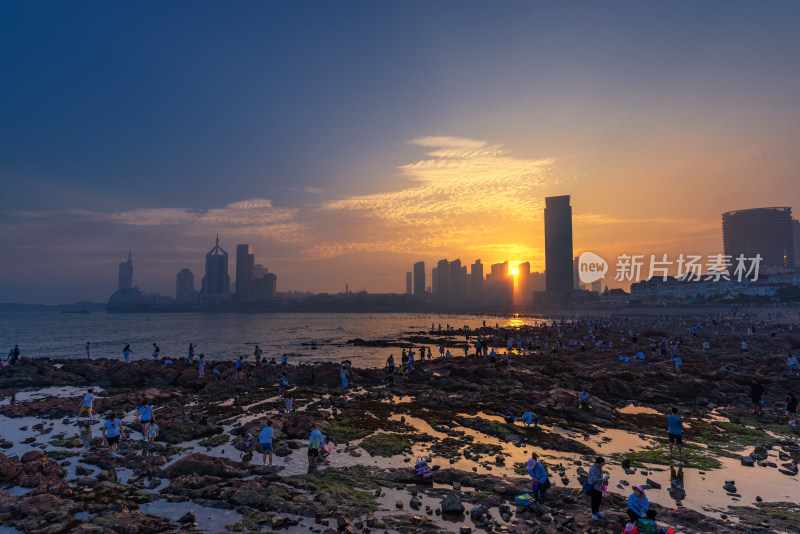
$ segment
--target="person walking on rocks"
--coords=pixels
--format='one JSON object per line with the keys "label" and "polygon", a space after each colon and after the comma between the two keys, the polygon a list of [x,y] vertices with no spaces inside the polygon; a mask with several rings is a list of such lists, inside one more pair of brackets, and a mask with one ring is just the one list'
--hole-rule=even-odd
{"label": "person walking on rocks", "polygon": [[148,433],[148,427],[153,419],[153,407],[144,399],[141,406],[138,410],[138,412],[141,416],[142,434],[142,439],[147,441]]}
{"label": "person walking on rocks", "polygon": [[609,477],[603,475],[602,467],[606,461],[603,457],[598,456],[589,470],[587,483],[591,485],[591,505],[592,519],[604,518],[605,514],[599,511],[602,502],[604,489],[607,485]]}
{"label": "person walking on rocks", "polygon": [[796,427],[796,420],[798,408],[798,401],[790,391],[786,396],[785,403],[785,412],[789,418],[788,424],[793,427]]}
{"label": "person walking on rocks", "polygon": [[388,373],[390,376],[394,374],[395,366],[394,358],[391,354],[387,359],[387,365]]}
{"label": "person walking on rocks", "polygon": [[103,435],[104,443],[107,439],[109,446],[110,458],[116,458],[116,452],[119,441],[122,435],[122,424],[120,420],[117,416],[116,412],[112,411],[108,416],[103,426]]}
{"label": "person walking on rocks", "polygon": [[763,409],[762,407],[764,403],[763,397],[764,395],[764,389],[757,378],[753,378],[750,385],[751,393],[751,400],[753,404],[753,414],[763,415]]}
{"label": "person walking on rocks", "polygon": [[[273,467],[273,446],[272,441],[274,437],[274,431],[272,427],[273,421],[268,419],[267,425],[260,433],[259,439],[263,452],[263,465]],[[267,456],[269,456],[269,463],[267,463]]]}
{"label": "person walking on rocks", "polygon": [[146,455],[155,454],[154,449],[154,443],[158,436],[159,432],[159,427],[156,423],[155,419],[151,418],[150,422],[147,427],[147,446],[143,451]]}
{"label": "person walking on rocks", "polygon": [[679,455],[679,458],[683,459],[682,450],[682,420],[678,413],[677,407],[672,407],[672,413],[667,415],[666,417],[668,425],[669,449],[671,458],[673,455],[673,445],[677,443]]}
{"label": "person walking on rocks", "polygon": [[311,430],[312,430],[309,437],[308,452],[309,467],[316,467],[320,454],[320,450],[324,444],[324,438],[321,432],[312,423]]}
{"label": "person walking on rocks", "polygon": [[90,421],[93,421],[93,403],[96,397],[93,393],[93,389],[88,389],[88,390],[80,404],[79,408],[79,412],[77,420],[80,420],[80,417],[85,414],[88,414]]}

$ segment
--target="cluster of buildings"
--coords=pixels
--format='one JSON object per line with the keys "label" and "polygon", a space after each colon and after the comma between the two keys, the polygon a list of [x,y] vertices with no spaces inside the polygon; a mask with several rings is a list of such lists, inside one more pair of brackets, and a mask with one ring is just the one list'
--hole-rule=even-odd
{"label": "cluster of buildings", "polygon": [[133,285],[133,265],[130,252],[127,261],[120,263],[118,289],[109,300],[108,307],[109,311],[136,311],[173,308],[230,309],[234,308],[245,309],[267,303],[276,298],[277,276],[262,265],[256,264],[252,246],[248,244],[238,244],[236,250],[236,261],[235,282],[232,286],[229,271],[229,255],[219,244],[219,235],[214,246],[205,256],[205,272],[199,292],[195,288],[195,277],[190,269],[184,268],[176,275],[176,293],[174,299],[156,294],[146,294]]}
{"label": "cluster of buildings", "polygon": [[782,289],[800,286],[800,221],[793,219],[790,207],[767,207],[726,212],[722,214],[722,226],[724,255],[734,260],[741,255],[748,259],[759,255],[761,259],[757,279],[750,277],[739,280],[729,275],[730,280],[680,279],[674,277],[656,278],[632,284],[630,297],[631,303],[646,305],[651,304],[659,305],[701,303],[706,301],[731,300],[741,297],[777,299]]}
{"label": "cluster of buildings", "polygon": [[467,268],[460,260],[439,260],[430,272],[430,284],[427,283],[426,267],[423,261],[415,263],[412,271],[406,272],[406,294],[421,298],[427,298],[440,305],[528,306],[534,304],[548,302],[562,303],[577,297],[585,297],[589,294],[596,295],[601,294],[601,281],[595,282],[588,287],[581,285],[578,276],[578,257],[573,257],[572,214],[569,195],[546,198],[544,214],[545,232],[545,272],[531,272],[530,261],[511,265],[507,261],[490,265],[489,272],[484,273],[484,265],[479,258]]}

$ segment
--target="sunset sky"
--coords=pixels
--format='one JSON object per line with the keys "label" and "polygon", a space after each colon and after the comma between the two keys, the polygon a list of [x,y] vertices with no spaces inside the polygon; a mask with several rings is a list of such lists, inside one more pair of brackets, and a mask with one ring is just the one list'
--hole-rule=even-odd
{"label": "sunset sky", "polygon": [[176,272],[191,267],[199,287],[204,258],[219,231],[221,244],[230,254],[232,279],[236,243],[251,243],[259,263],[278,275],[278,290],[342,291],[345,285],[374,292],[401,292],[413,261],[461,258],[461,262],[531,261],[533,270],[544,269],[543,197],[572,195],[575,255],[588,249],[610,259],[622,253],[721,253],[721,212],[745,208],[787,205],[800,212],[800,35],[798,2],[271,2],[59,2],[11,1],[0,4],[0,247],[0,302],[63,303],[80,300],[106,301],[117,285],[117,265],[132,249],[135,286],[174,297]]}

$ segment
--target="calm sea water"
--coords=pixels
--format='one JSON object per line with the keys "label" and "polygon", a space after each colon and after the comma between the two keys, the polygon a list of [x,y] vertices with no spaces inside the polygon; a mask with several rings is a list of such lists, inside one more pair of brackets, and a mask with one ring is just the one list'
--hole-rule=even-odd
{"label": "calm sea water", "polygon": [[[381,367],[390,353],[399,359],[400,348],[352,347],[344,343],[357,337],[367,340],[395,338],[409,332],[427,331],[433,323],[442,325],[480,327],[485,319],[487,325],[519,325],[524,321],[493,316],[420,314],[216,314],[190,313],[162,314],[114,314],[95,312],[88,314],[34,313],[14,313],[0,315],[0,354],[4,358],[15,343],[19,344],[23,355],[34,357],[85,358],[85,342],[91,341],[93,358],[122,358],[122,349],[128,342],[133,350],[132,359],[151,359],[152,343],[158,343],[162,355],[176,358],[187,355],[190,341],[196,345],[195,354],[204,353],[207,360],[236,360],[241,354],[251,358],[256,344],[260,345],[266,360],[290,353],[289,363],[352,360],[354,365],[365,367]],[[439,348],[431,346],[435,355]]]}

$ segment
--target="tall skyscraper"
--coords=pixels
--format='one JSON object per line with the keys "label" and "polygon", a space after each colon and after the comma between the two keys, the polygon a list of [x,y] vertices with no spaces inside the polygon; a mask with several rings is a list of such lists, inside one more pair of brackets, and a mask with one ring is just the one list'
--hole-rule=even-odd
{"label": "tall skyscraper", "polygon": [[118,290],[129,289],[133,288],[132,278],[133,280],[133,268],[130,250],[127,261],[119,264],[118,286]]}
{"label": "tall skyscraper", "polygon": [[573,289],[580,289],[581,287],[580,279],[579,274],[579,256],[575,256],[573,260]]}
{"label": "tall skyscraper", "polygon": [[470,268],[470,289],[471,299],[475,301],[481,301],[483,297],[483,290],[484,280],[483,265],[480,259],[476,259]]}
{"label": "tall skyscraper", "polygon": [[523,262],[518,265],[517,286],[518,304],[527,305],[532,302],[532,294],[530,262]]}
{"label": "tall skyscraper", "polygon": [[202,281],[202,293],[201,297],[206,304],[220,305],[229,300],[230,296],[230,278],[228,274],[228,253],[219,246],[219,237],[217,236],[215,247],[210,250],[206,256],[205,275]]}
{"label": "tall skyscraper", "polygon": [[549,298],[556,298],[571,294],[573,287],[573,254],[572,231],[572,215],[569,195],[547,197],[544,213],[546,266],[546,290]]}
{"label": "tall skyscraper", "polygon": [[252,248],[249,244],[238,244],[236,250],[236,269],[235,292],[236,301],[240,303],[246,302],[248,298],[248,294],[254,278],[254,256]]}
{"label": "tall skyscraper", "polygon": [[414,286],[414,296],[423,296],[426,292],[426,281],[425,264],[423,260],[414,264],[413,268]]}
{"label": "tall skyscraper", "polygon": [[412,295],[413,287],[412,276],[412,272],[406,272],[406,295]]}
{"label": "tall skyscraper", "polygon": [[737,263],[737,258],[741,253],[748,259],[758,254],[762,257],[760,268],[771,267],[794,267],[795,262],[791,207],[769,207],[740,210],[727,212],[722,214],[723,227],[723,242],[725,255],[730,256],[734,269]]}
{"label": "tall skyscraper", "polygon": [[440,300],[449,300],[450,294],[450,274],[449,263],[447,259],[438,261],[437,266],[436,292],[436,297]]}
{"label": "tall skyscraper", "polygon": [[460,258],[449,262],[449,280],[450,288],[449,292],[450,298],[453,302],[463,302],[466,297],[466,272],[462,268]]}
{"label": "tall skyscraper", "polygon": [[194,281],[194,276],[191,270],[187,268],[183,268],[177,275],[176,280],[176,300],[180,303],[185,304],[194,302],[195,298]]}

